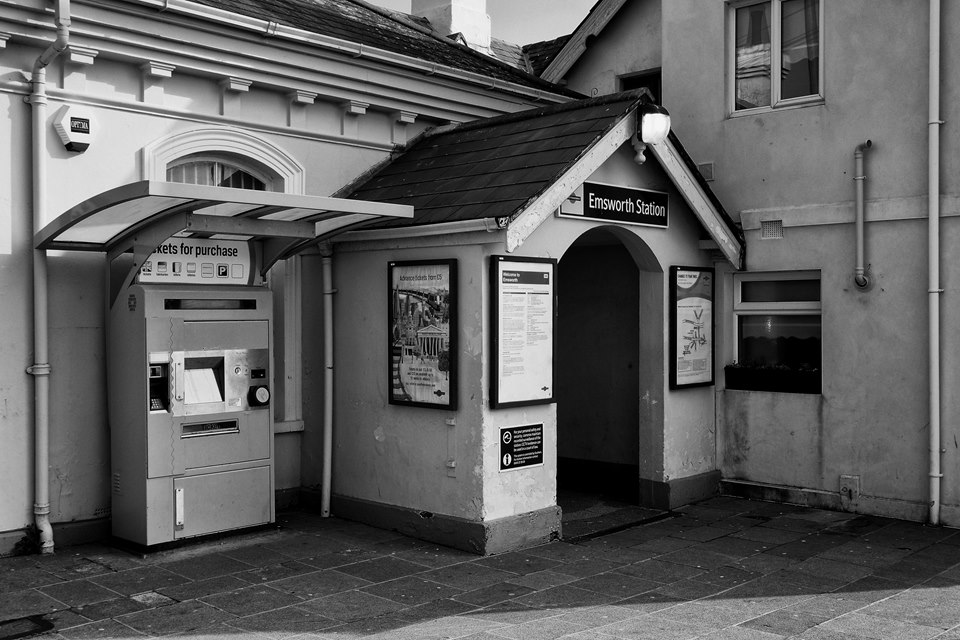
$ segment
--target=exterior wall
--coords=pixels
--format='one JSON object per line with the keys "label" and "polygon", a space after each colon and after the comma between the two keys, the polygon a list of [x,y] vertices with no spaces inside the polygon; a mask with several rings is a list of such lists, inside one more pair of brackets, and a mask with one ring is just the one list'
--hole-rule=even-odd
{"label": "exterior wall", "polygon": [[620,91],[619,78],[642,72],[659,70],[662,63],[661,0],[632,0],[624,5],[613,19],[588,47],[587,52],[574,64],[565,77],[569,87],[588,96],[604,95]]}
{"label": "exterior wall", "polygon": [[[147,4],[123,2],[122,12],[102,3],[72,3],[72,48],[47,68],[48,117],[46,146],[48,193],[45,223],[87,198],[114,187],[153,176],[145,149],[174,134],[198,130],[243,132],[284,153],[302,168],[302,193],[329,196],[386,156],[394,147],[431,126],[504,113],[559,97],[512,88],[494,91],[448,74],[430,75],[363,55],[358,58],[300,43],[278,43],[239,23],[211,30],[174,11],[158,12]],[[53,39],[53,17],[43,0],[7,5],[0,17],[0,34],[10,35],[0,47],[0,139],[5,141],[0,159],[0,283],[5,303],[0,310],[0,430],[5,435],[0,452],[0,555],[9,549],[33,518],[33,381],[24,371],[33,361],[31,260],[32,240],[31,106],[24,101],[30,90],[29,75],[35,60]],[[107,423],[104,351],[104,257],[100,254],[50,252],[51,459],[50,464],[51,521],[55,524],[101,520],[109,515],[109,428]],[[317,413],[306,412],[307,421],[282,424],[281,406],[274,402],[280,423],[277,438],[277,487],[296,490],[301,484],[301,454],[308,466],[319,452],[303,455],[301,438],[316,446]],[[66,152],[52,128],[53,118],[64,105],[86,108],[94,117],[94,141],[84,153]],[[367,105],[366,114],[350,115],[344,111],[351,101]],[[283,269],[272,274],[274,289],[283,290]],[[278,356],[287,337],[281,332],[277,340]],[[274,326],[283,327],[281,312]]]}
{"label": "exterior wall", "polygon": [[[444,521],[465,520],[489,524],[555,508],[557,461],[557,404],[501,409],[489,408],[490,326],[489,256],[505,254],[503,233],[474,232],[455,236],[425,236],[397,233],[337,237],[334,262],[336,355],[334,493],[370,506],[365,517],[375,521],[388,505]],[[641,425],[641,478],[660,483],[715,470],[715,441],[706,421],[712,424],[715,406],[711,388],[668,391],[666,373],[668,293],[662,274],[673,264],[709,266],[709,256],[699,249],[700,225],[662,171],[652,162],[638,168],[627,144],[591,176],[592,181],[669,191],[671,209],[669,230],[554,217],[547,220],[514,252],[518,256],[560,258],[579,237],[594,228],[607,227],[621,239],[642,270],[658,277],[641,278],[641,314],[654,312],[640,338],[649,369],[640,379],[644,387],[635,391],[643,400],[633,423]],[[455,411],[389,405],[387,263],[391,260],[456,258],[459,272],[459,406]],[[544,466],[501,473],[499,469],[499,428],[540,423],[544,426]],[[500,551],[518,547],[523,539],[517,536]],[[455,469],[444,465],[448,459],[456,459]]]}
{"label": "exterior wall", "polygon": [[[844,509],[923,520],[928,499],[927,248],[927,144],[928,2],[822,0],[823,103],[731,115],[728,97],[727,1],[675,0],[631,3],[630,12],[661,11],[662,101],[672,116],[672,126],[696,163],[713,163],[714,180],[709,184],[729,212],[746,230],[748,272],[817,269],[821,275],[823,322],[823,392],[819,396],[724,390],[722,365],[734,360],[731,276],[717,282],[723,292],[718,366],[717,463],[725,478],[785,487],[794,499],[809,491]],[[960,399],[955,392],[960,351],[952,328],[960,314],[953,284],[957,276],[949,248],[959,232],[960,142],[948,124],[960,118],[960,84],[956,70],[960,6],[942,4],[941,136],[941,230],[942,416],[944,431],[942,518],[946,524],[960,524],[960,458],[949,440]],[[625,69],[624,47],[652,27],[634,22],[626,12],[584,55],[567,76],[570,88],[583,92],[615,90],[606,80]],[[873,287],[861,292],[854,285],[854,147],[868,138],[874,143],[866,155],[866,263]],[[840,500],[840,475],[859,476],[861,495],[855,500]],[[760,222],[781,219],[785,232],[782,240],[760,239]],[[651,55],[643,49],[633,55],[642,68]],[[686,444],[680,437],[675,450],[679,459]]]}
{"label": "exterior wall", "polygon": [[[747,237],[747,266],[750,271],[813,269],[821,271],[823,319],[823,394],[816,396],[726,390],[721,393],[718,427],[720,467],[725,477],[838,495],[842,474],[859,476],[861,496],[843,508],[912,519],[926,518],[928,458],[927,294],[926,235],[928,3],[823,1],[824,104],[745,115],[729,115],[726,94],[725,3],[682,0],[664,6],[664,103],[673,117],[673,126],[696,162],[714,162],[716,181],[711,185],[729,211],[742,221]],[[947,434],[960,407],[955,393],[957,345],[949,328],[960,312],[960,303],[952,296],[955,267],[949,256],[950,239],[957,234],[958,142],[945,127],[941,140],[942,241],[943,419]],[[866,260],[873,287],[861,292],[854,285],[854,147],[869,137],[874,147],[866,153]],[[949,123],[958,117],[955,61],[960,17],[957,6],[943,5],[942,119]],[[953,446],[944,446],[943,521],[958,525],[960,461]],[[761,240],[758,227],[763,220],[783,220],[783,240]],[[908,90],[889,90],[904,78],[911,78]],[[915,43],[906,49],[889,45],[894,41]],[[732,360],[732,345],[728,345],[725,362]]]}

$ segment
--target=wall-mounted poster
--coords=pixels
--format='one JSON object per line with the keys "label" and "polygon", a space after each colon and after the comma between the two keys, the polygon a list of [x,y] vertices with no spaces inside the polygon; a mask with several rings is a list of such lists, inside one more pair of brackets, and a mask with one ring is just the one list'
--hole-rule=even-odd
{"label": "wall-mounted poster", "polygon": [[399,262],[391,262],[388,266],[389,302],[390,403],[395,404],[455,410],[457,395],[456,374],[457,370],[456,345],[457,324],[456,305],[457,261],[451,259]]}
{"label": "wall-mounted poster", "polygon": [[556,260],[550,259],[492,256],[490,268],[492,302],[491,307],[491,406],[496,408],[554,402],[554,371],[556,308]]}
{"label": "wall-mounted poster", "polygon": [[672,359],[670,370],[670,387],[674,389],[686,387],[709,385],[714,384],[714,270],[710,268],[673,266],[670,270],[671,311],[670,340]]}

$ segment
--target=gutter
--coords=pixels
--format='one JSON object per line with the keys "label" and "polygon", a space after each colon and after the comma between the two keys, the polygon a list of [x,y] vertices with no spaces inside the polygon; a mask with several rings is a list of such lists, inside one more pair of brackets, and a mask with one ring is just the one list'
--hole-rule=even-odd
{"label": "gutter", "polygon": [[[53,532],[49,519],[49,377],[51,370],[48,360],[48,286],[46,249],[33,249],[34,364],[26,370],[34,377],[35,427],[35,454],[34,519],[40,535],[41,553],[52,554],[54,550]],[[31,94],[27,100],[32,106],[32,146],[33,212],[34,233],[41,230],[46,219],[46,146],[47,118],[46,67],[68,47],[70,33],[70,0],[56,0],[55,11],[56,38],[34,63],[31,78]]]}

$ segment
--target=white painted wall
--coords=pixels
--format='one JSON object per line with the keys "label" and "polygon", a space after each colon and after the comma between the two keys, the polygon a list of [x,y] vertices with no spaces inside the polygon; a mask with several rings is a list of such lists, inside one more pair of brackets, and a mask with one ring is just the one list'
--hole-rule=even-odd
{"label": "white painted wall", "polygon": [[[556,504],[556,406],[552,404],[493,410],[489,408],[490,289],[488,280],[489,256],[506,254],[502,234],[471,233],[463,235],[336,242],[334,260],[336,353],[334,494],[481,522],[522,514]],[[459,408],[455,411],[389,405],[387,328],[387,265],[389,261],[456,258],[459,272]],[[660,421],[642,436],[649,459],[640,463],[645,478],[662,482],[715,469],[715,444],[712,427],[714,396],[712,388],[668,391],[665,360],[651,365],[659,369],[658,388],[648,390],[663,407]],[[670,229],[623,225],[618,231],[630,243],[645,243],[664,273],[674,264],[708,266],[708,256],[698,248],[703,229],[654,161],[639,168],[633,161],[634,152],[628,143],[589,178],[593,181],[669,191],[671,199]],[[544,427],[544,466],[501,473],[499,469],[499,427],[542,423]],[[518,249],[516,256],[560,258],[578,236],[605,223],[549,217]],[[667,353],[666,317],[652,321],[648,339],[658,341]],[[665,277],[658,292],[661,313],[667,314]],[[451,453],[455,453],[456,469],[452,472],[444,466]],[[455,428],[445,425],[448,418],[456,422]]]}
{"label": "white painted wall", "polygon": [[[493,91],[453,74],[428,75],[399,61],[384,63],[369,55],[358,58],[298,43],[286,43],[283,55],[258,33],[227,28],[200,30],[174,11],[160,12],[145,4],[123,2],[124,12],[113,11],[111,5],[76,0],[73,7],[73,44],[96,52],[91,65],[71,62],[66,53],[48,68],[49,118],[65,105],[82,105],[94,114],[97,125],[92,146],[82,155],[66,151],[52,131],[43,152],[48,156],[48,219],[104,190],[145,178],[142,149],[166,136],[195,129],[240,128],[288,154],[304,167],[305,193],[329,196],[387,155],[390,150],[431,126],[509,112],[534,104],[534,95],[511,89]],[[0,485],[0,553],[7,551],[33,517],[33,381],[24,371],[32,362],[30,106],[23,101],[30,89],[26,80],[34,61],[53,36],[52,17],[44,0],[28,0],[6,8],[0,18],[0,32],[13,34],[0,51],[0,229],[0,285],[5,301],[0,307],[0,423]],[[110,470],[104,361],[104,259],[102,255],[50,252],[51,323],[51,520],[56,524],[102,519],[108,515]],[[277,436],[277,488],[300,487],[300,460],[310,461],[320,450],[303,455],[301,438],[316,447],[317,414],[307,412],[304,432]],[[171,77],[143,84],[141,64],[159,59],[175,67]],[[233,76],[251,81],[249,91],[222,95],[220,81]],[[365,115],[344,117],[342,103],[352,100],[369,104]],[[309,90],[317,95],[313,104],[290,104],[290,91]],[[416,117],[412,124],[397,124],[400,110]],[[563,98],[541,94],[536,100],[559,101]]]}

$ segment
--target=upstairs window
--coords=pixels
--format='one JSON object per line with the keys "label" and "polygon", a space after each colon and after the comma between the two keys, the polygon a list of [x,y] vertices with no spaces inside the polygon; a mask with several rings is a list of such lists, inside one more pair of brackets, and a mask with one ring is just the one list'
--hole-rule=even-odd
{"label": "upstairs window", "polygon": [[822,73],[821,0],[767,0],[763,2],[735,3],[731,8],[732,76],[733,111],[781,107],[822,100],[821,77]]}

